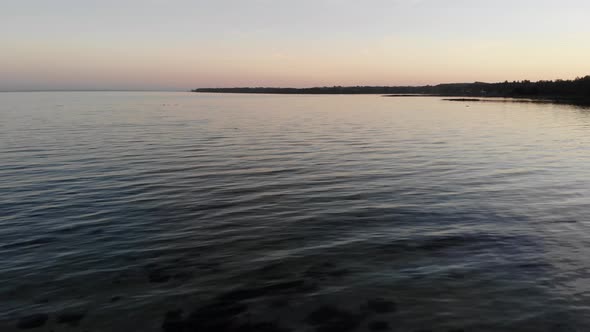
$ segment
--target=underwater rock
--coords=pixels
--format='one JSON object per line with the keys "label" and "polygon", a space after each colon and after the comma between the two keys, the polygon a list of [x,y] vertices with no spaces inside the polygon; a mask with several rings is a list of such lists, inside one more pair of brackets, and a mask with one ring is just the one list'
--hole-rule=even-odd
{"label": "underwater rock", "polygon": [[183,331],[184,327],[184,323],[182,319],[182,310],[169,310],[165,315],[165,317],[162,326],[163,331],[168,332],[170,332]]}
{"label": "underwater rock", "polygon": [[48,314],[42,313],[37,313],[39,314],[34,314],[23,317],[18,320],[17,324],[17,328],[22,329],[30,329],[42,326],[46,323],[49,318]]}
{"label": "underwater rock", "polygon": [[389,329],[389,324],[385,321],[374,321],[370,323],[369,322],[368,328],[369,326],[369,330],[374,331],[384,331]]}
{"label": "underwater rock", "polygon": [[72,311],[70,312],[64,312],[58,315],[57,320],[58,323],[63,324],[67,324],[71,326],[75,326],[79,324],[80,320],[82,320],[86,313],[87,312],[81,311]]}
{"label": "underwater rock", "polygon": [[342,332],[351,331],[357,328],[360,324],[362,320],[362,316],[358,315],[327,305],[319,308],[310,313],[307,318],[308,322],[316,327],[316,332],[334,332],[338,331]]}
{"label": "underwater rock", "polygon": [[168,281],[168,280],[172,277],[163,270],[157,269],[159,270],[153,270],[148,272],[148,278],[150,283],[163,283]]}
{"label": "underwater rock", "polygon": [[376,313],[388,313],[393,312],[396,310],[396,306],[395,302],[391,301],[381,298],[376,298],[378,299],[369,300],[367,303],[367,307],[372,311]]}

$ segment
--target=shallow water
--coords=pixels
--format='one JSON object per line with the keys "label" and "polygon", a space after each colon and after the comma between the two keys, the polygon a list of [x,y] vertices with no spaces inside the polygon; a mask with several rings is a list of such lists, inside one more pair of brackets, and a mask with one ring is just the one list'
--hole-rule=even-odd
{"label": "shallow water", "polygon": [[[393,331],[585,331],[590,325],[590,108],[547,104],[452,102],[433,97],[389,98],[370,96],[225,95],[184,93],[54,92],[50,93],[0,93],[0,331],[14,331],[23,316],[40,313],[49,315],[38,331],[191,331],[195,330],[310,331],[362,331],[387,327]],[[58,322],[63,312],[82,315],[66,324]]]}

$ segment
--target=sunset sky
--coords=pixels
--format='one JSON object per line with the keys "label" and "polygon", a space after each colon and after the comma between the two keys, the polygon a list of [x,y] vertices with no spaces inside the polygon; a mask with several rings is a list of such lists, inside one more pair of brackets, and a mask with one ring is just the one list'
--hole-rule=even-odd
{"label": "sunset sky", "polygon": [[102,1],[56,0],[52,1],[0,0],[0,90],[87,89],[170,89],[183,90],[201,87],[259,86],[410,85],[458,82],[569,78],[590,74],[590,0],[498,0],[490,1],[468,0],[309,0],[290,1],[270,0],[150,0]]}

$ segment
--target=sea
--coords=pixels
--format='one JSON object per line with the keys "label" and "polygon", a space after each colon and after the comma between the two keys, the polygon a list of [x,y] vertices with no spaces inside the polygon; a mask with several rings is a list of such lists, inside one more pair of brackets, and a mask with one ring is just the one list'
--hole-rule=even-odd
{"label": "sea", "polygon": [[450,101],[440,97],[359,95],[281,95],[207,94],[184,92],[0,92],[0,331],[214,331],[309,332],[354,331],[519,331],[590,331],[590,107],[506,99]]}

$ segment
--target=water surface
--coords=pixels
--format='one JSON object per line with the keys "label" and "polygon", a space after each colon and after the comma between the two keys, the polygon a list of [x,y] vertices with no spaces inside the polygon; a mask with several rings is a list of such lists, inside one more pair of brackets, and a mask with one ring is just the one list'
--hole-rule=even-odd
{"label": "water surface", "polygon": [[[54,93],[0,93],[0,330],[14,331],[20,317],[43,312],[49,317],[39,331],[149,331],[197,329],[196,318],[218,316],[243,330],[337,331],[363,331],[387,324],[392,331],[452,331],[585,331],[590,325],[590,150],[590,110],[574,106],[545,104],[453,102],[434,97],[390,98],[370,96],[232,95],[219,94],[120,92]],[[81,312],[84,316],[70,325],[57,323],[64,312]]]}

